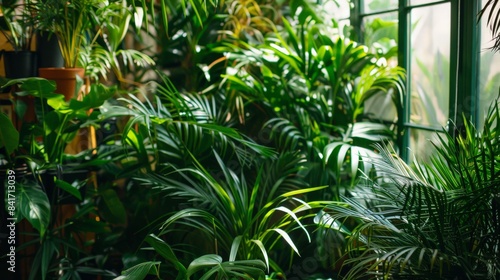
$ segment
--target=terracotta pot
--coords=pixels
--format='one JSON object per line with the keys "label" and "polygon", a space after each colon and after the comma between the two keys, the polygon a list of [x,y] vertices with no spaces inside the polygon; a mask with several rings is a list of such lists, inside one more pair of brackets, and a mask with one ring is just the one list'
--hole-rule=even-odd
{"label": "terracotta pot", "polygon": [[39,76],[46,79],[50,80],[54,80],[56,83],[56,93],[64,94],[66,102],[67,100],[68,102],[71,98],[76,97],[80,89],[76,89],[76,75],[83,79],[84,77],[84,68],[51,68],[39,68]]}

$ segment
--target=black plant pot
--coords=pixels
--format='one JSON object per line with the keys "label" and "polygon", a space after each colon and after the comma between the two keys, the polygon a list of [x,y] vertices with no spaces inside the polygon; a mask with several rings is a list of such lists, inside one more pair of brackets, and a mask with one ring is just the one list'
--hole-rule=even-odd
{"label": "black plant pot", "polygon": [[3,51],[2,54],[4,61],[5,77],[11,79],[33,77],[37,76],[37,56],[35,52],[29,51]]}
{"label": "black plant pot", "polygon": [[41,68],[48,68],[55,67],[57,68],[64,67],[64,61],[60,49],[57,37],[49,32],[37,33],[37,45],[38,67]]}
{"label": "black plant pot", "polygon": [[[85,196],[86,190],[86,185],[89,174],[89,171],[87,170],[74,169],[66,167],[61,167],[57,168],[49,169],[41,175],[43,186],[51,204],[57,205],[76,204],[82,202]],[[77,188],[81,196],[81,200],[56,185],[56,180],[63,181]]]}

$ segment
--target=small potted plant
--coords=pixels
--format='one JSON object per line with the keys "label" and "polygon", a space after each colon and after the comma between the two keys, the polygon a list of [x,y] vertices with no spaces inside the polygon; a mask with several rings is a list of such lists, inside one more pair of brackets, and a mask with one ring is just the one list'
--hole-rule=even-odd
{"label": "small potted plant", "polygon": [[31,16],[29,7],[32,3],[28,0],[22,2],[17,0],[1,1],[0,3],[3,14],[0,18],[0,31],[7,40],[8,45],[7,50],[3,47],[1,53],[4,60],[4,66],[6,78],[23,78],[36,76],[36,53],[30,49],[33,36],[33,21]]}
{"label": "small potted plant", "polygon": [[64,62],[64,68],[39,68],[39,76],[48,79],[56,81],[57,87],[57,92],[65,95],[66,100],[70,100],[78,90],[76,87],[76,76],[83,78],[85,71],[85,60],[84,55],[89,52],[87,50],[94,42],[94,38],[97,38],[96,11],[99,6],[104,6],[104,0],[77,0],[73,1],[61,0],[38,0],[36,4],[31,6],[38,29],[51,32],[57,37],[60,49]]}

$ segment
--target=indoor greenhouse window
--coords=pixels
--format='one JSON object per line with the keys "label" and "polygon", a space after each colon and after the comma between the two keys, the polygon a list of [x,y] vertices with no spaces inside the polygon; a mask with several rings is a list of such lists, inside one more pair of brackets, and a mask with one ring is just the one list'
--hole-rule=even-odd
{"label": "indoor greenhouse window", "polygon": [[[491,32],[486,24],[486,20],[482,18],[481,23],[480,67],[479,72],[479,98],[478,123],[478,127],[482,127],[484,123],[484,117],[490,105],[495,99],[498,96],[500,87],[500,54],[494,52],[490,49],[494,44]],[[483,0],[481,5],[483,8],[488,0]]]}
{"label": "indoor greenhouse window", "polygon": [[[403,118],[397,122],[405,128],[405,134],[398,143],[403,158],[408,161],[417,153],[425,158],[432,138],[444,128],[452,129],[452,122],[460,127],[463,115],[474,120],[477,126],[481,125],[484,113],[498,93],[500,73],[500,57],[487,49],[491,41],[491,33],[482,19],[479,24],[478,13],[487,1],[439,0],[353,0],[351,8],[350,20],[353,28],[353,39],[357,39],[381,55],[385,49],[385,56],[391,64],[398,65],[407,70],[407,93]],[[391,46],[389,42],[396,45],[397,54],[392,55],[387,50]],[[391,119],[385,115],[384,120]]]}

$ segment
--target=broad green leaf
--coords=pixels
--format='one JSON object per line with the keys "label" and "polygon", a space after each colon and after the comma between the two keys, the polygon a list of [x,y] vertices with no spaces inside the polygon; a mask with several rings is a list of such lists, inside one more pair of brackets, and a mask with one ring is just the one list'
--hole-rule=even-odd
{"label": "broad green leaf", "polygon": [[104,102],[111,98],[115,93],[116,88],[112,87],[110,88],[100,84],[92,84],[89,91],[83,98],[82,101],[75,99],[71,99],[69,105],[69,109],[75,111],[82,110],[86,111],[95,108],[99,107],[104,104]]}
{"label": "broad green leaf", "polygon": [[16,206],[22,217],[26,218],[31,225],[38,231],[43,238],[49,226],[51,209],[47,195],[36,183],[29,181],[25,181],[16,185],[17,201]]}
{"label": "broad green leaf", "polygon": [[30,92],[37,97],[48,97],[42,93],[51,93],[50,97],[51,96],[55,95],[54,92],[56,88],[56,85],[54,81],[50,81],[46,79],[42,78],[35,77],[27,78],[17,79],[11,80],[3,86],[10,86],[20,84],[20,88],[25,91]]}
{"label": "broad green leaf", "polygon": [[117,194],[115,190],[109,188],[104,190],[99,192],[99,193],[102,198],[103,203],[100,204],[102,210],[105,214],[107,220],[114,223],[121,224],[126,224],[127,220],[127,216],[125,208],[123,204]]}
{"label": "broad green leaf", "polygon": [[9,118],[4,114],[0,112],[0,148],[5,147],[8,156],[12,154],[17,148],[19,144],[19,133]]}
{"label": "broad green leaf", "polygon": [[81,194],[79,190],[79,189],[65,181],[57,179],[55,182],[55,183],[58,188],[60,188],[69,193],[80,200],[82,200]]}

